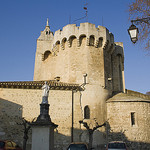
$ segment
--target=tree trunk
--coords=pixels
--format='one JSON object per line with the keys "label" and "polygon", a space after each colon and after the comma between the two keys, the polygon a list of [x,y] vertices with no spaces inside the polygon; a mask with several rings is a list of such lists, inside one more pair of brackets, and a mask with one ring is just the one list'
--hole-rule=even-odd
{"label": "tree trunk", "polygon": [[89,150],[92,150],[93,136],[93,132],[90,132],[89,130]]}
{"label": "tree trunk", "polygon": [[28,134],[27,136],[28,133],[24,133],[23,142],[23,150],[26,150],[26,146],[28,138]]}
{"label": "tree trunk", "polygon": [[26,150],[26,146],[27,140],[25,138],[23,141],[23,150]]}

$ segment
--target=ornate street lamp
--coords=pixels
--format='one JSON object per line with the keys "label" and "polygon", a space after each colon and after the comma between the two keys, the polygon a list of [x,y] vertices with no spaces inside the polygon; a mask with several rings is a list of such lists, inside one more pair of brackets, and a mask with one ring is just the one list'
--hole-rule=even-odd
{"label": "ornate street lamp", "polygon": [[143,23],[143,22],[147,24],[150,24],[149,21],[150,21],[150,17],[146,17],[148,18],[144,18],[133,20],[131,20],[132,25],[129,27],[128,32],[130,36],[132,42],[135,44],[138,39],[138,35],[139,31],[137,27],[132,23],[134,22],[137,26],[139,23]]}
{"label": "ornate street lamp", "polygon": [[132,23],[133,24],[129,27],[128,32],[130,36],[132,42],[135,44],[138,39],[138,35],[139,31],[137,27]]}

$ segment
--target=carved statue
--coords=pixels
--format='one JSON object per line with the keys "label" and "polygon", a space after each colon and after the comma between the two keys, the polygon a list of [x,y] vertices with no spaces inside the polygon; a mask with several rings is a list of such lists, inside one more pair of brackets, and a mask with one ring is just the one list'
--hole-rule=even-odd
{"label": "carved statue", "polygon": [[46,80],[45,83],[42,87],[43,93],[44,98],[45,96],[48,97],[50,87],[47,85]]}
{"label": "carved statue", "polygon": [[48,104],[48,100],[49,90],[50,88],[47,84],[45,80],[45,83],[42,87],[43,92],[42,99],[42,104]]}

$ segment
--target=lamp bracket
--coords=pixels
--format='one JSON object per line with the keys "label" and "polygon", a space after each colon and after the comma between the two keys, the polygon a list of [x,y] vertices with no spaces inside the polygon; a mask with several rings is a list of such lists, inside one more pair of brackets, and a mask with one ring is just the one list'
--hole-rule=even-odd
{"label": "lamp bracket", "polygon": [[131,20],[132,25],[133,23],[137,25],[144,22],[145,23],[149,24],[150,26],[150,17],[146,17],[148,18],[144,18],[133,20]]}

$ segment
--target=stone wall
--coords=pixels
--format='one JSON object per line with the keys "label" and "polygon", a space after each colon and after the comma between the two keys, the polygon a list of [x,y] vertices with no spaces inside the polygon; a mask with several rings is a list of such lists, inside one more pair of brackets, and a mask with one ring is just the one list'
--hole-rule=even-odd
{"label": "stone wall", "polygon": [[[79,121],[83,119],[90,125],[90,129],[96,126],[95,118],[99,124],[103,124],[106,119],[106,112],[105,113],[106,107],[104,99],[108,96],[107,90],[104,92],[103,90],[99,92],[98,87],[92,88],[94,87],[90,85],[85,86],[85,91],[79,92],[75,91],[71,91],[59,90],[50,90],[49,97],[50,111],[49,111],[51,118],[52,122],[58,125],[58,127],[55,131],[55,148],[58,150],[65,149],[67,145],[71,142],[72,128],[72,101],[73,103],[73,137],[74,141],[84,141],[88,142],[88,134],[86,128],[81,125]],[[22,89],[4,88],[0,88],[0,115],[2,116],[0,119],[0,135],[1,139],[8,139],[13,140],[22,146],[23,136],[23,126],[16,124],[21,122],[21,118],[25,118],[26,120],[31,121],[40,114],[40,104],[42,100],[42,90],[38,89]],[[100,143],[103,144],[105,143],[105,128],[96,130],[98,131],[94,133],[94,139],[97,139],[99,136],[99,140],[94,140],[93,146],[97,147]],[[83,108],[88,105],[90,109],[90,119],[84,119],[84,109]],[[29,138],[27,147],[30,150],[31,144],[31,130],[29,133]],[[97,101],[93,102],[96,96],[100,97],[101,96],[101,101]],[[90,96],[86,95],[90,92]],[[102,95],[99,93],[104,93]],[[97,93],[95,96],[95,92]]]}
{"label": "stone wall", "polygon": [[[28,89],[6,89],[1,88],[0,91],[0,116],[1,114],[0,123],[0,135],[1,139],[8,139],[13,140],[22,145],[23,133],[23,127],[16,124],[21,122],[20,118],[24,118],[29,121],[31,121],[40,114],[40,104],[42,100],[42,90]],[[65,147],[71,142],[71,138],[72,116],[72,91],[55,90],[51,90],[49,94],[50,113],[51,121],[58,125],[58,127],[55,131],[55,147],[57,144],[57,148],[64,147]],[[77,93],[74,93],[74,107],[75,111],[74,116],[74,128],[76,128],[79,130],[80,125],[78,121],[83,119],[82,116],[80,102],[80,95],[77,91]],[[31,137],[29,136],[30,137],[28,143],[29,146],[31,143]],[[77,141],[80,138],[76,137]]]}
{"label": "stone wall", "polygon": [[[150,114],[150,100],[149,96],[145,96],[136,92],[127,91],[127,94],[120,93],[111,98],[107,100],[107,112],[96,111],[101,106],[105,107],[105,104],[102,100],[100,104],[97,101],[97,106],[90,100],[96,89],[91,89],[89,92],[90,86],[82,92],[76,92],[60,90],[50,90],[49,96],[50,110],[50,115],[53,122],[59,126],[55,131],[55,148],[59,150],[65,148],[71,141],[72,115],[72,101],[73,103],[73,129],[73,137],[74,141],[84,141],[88,142],[88,133],[84,126],[80,125],[78,120],[83,120],[89,124],[92,129],[96,124],[95,120],[101,125],[106,119],[104,114],[107,113],[107,133],[104,127],[99,129],[94,132],[94,139],[93,146],[98,149],[106,142],[106,140],[110,141],[115,140],[122,140],[127,142],[128,146],[136,149],[149,148],[150,138],[149,122]],[[24,117],[27,120],[31,121],[40,114],[40,106],[41,100],[42,90],[32,89],[22,89],[0,88],[0,116],[1,114],[0,123],[0,138],[13,140],[22,146],[23,132],[23,126],[16,124],[21,122],[20,118]],[[84,108],[87,104],[90,109],[90,119],[84,119]],[[30,149],[31,143],[31,130],[29,133],[28,149]],[[131,113],[134,113],[134,124],[132,124],[131,117]],[[91,97],[87,98],[87,93],[91,92]],[[93,118],[98,115],[102,117]],[[105,93],[104,91],[101,93]],[[103,116],[105,119],[103,120]]]}
{"label": "stone wall", "polygon": [[[129,147],[131,147],[134,149],[149,149],[150,147],[150,130],[149,126],[150,120],[149,121],[150,115],[150,96],[149,99],[144,99],[137,96],[135,96],[137,92],[131,92],[135,95],[133,96],[132,96],[128,94],[119,94],[115,96],[107,101],[107,112],[108,126],[107,124],[108,130],[108,141],[117,140],[119,140],[126,141]],[[135,114],[133,115],[135,116],[131,117],[131,113]]]}

